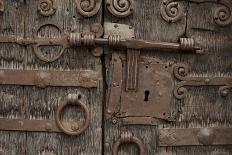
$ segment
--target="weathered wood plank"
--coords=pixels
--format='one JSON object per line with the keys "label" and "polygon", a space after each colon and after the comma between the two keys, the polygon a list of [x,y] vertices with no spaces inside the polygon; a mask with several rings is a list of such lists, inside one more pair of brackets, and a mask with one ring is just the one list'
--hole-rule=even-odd
{"label": "weathered wood plank", "polygon": [[[23,6],[20,0],[8,0],[4,2],[4,12],[0,16],[1,23],[0,24],[0,35],[14,35],[18,37],[24,37],[24,17]],[[0,117],[5,118],[23,118],[24,114],[23,109],[24,109],[23,94],[23,87],[19,86],[9,86],[0,86]],[[25,150],[26,134],[25,132],[16,132],[0,131],[0,154],[18,155],[18,154],[22,155],[25,154]],[[25,48],[14,44],[0,44],[0,68],[9,69],[24,69],[24,64],[23,62],[24,58],[24,54]]]}
{"label": "weathered wood plank", "polygon": [[[59,87],[50,87],[43,89],[32,87],[25,87],[25,94],[26,98],[25,102],[28,106],[27,111],[27,119],[55,119],[54,115],[58,106],[62,103],[69,93],[81,94],[83,100],[85,100],[91,109],[91,123],[87,130],[79,136],[68,136],[62,133],[61,134],[51,133],[27,133],[27,154],[29,155],[50,153],[66,155],[67,154],[71,155],[80,154],[86,155],[93,154],[101,154],[102,148],[102,132],[101,128],[102,120],[102,98],[103,94],[102,85],[102,78],[100,78],[97,88],[90,89],[77,87],[57,88]],[[55,15],[48,17],[44,17],[38,14],[37,9],[37,4],[35,0],[27,0],[27,10],[28,14],[26,32],[26,37],[33,37],[32,31],[34,27],[37,27],[45,22],[52,22],[58,24],[65,32],[74,32],[89,31],[90,24],[97,22],[101,22],[101,10],[97,16],[90,18],[84,18],[77,13],[75,0],[70,0],[66,1],[60,0],[53,1],[57,4],[57,9]],[[87,69],[97,71],[101,76],[101,62],[100,58],[93,57],[87,49],[82,48],[70,49],[66,49],[64,53],[57,61],[50,63],[43,62],[36,57],[33,51],[32,47],[27,47],[27,58],[26,69],[56,70],[63,71],[77,71],[81,69]],[[81,113],[80,109],[69,107],[64,112],[63,119],[72,123],[72,122],[79,121],[79,117],[83,118],[83,112]],[[51,37],[59,37],[59,31],[58,31],[52,27],[45,27],[40,34]],[[49,48],[45,47],[46,52],[57,52]]]}
{"label": "weathered wood plank", "polygon": [[[144,58],[151,57],[162,62],[181,63],[186,63],[190,68],[190,75],[203,76],[231,76],[231,72],[232,64],[229,56],[230,54],[231,45],[229,42],[231,35],[231,26],[222,28],[215,24],[212,11],[219,4],[209,4],[211,3],[198,4],[188,3],[183,1],[179,3],[186,15],[181,20],[174,23],[168,23],[161,18],[160,13],[160,5],[162,1],[144,0],[146,1],[136,1],[135,6],[134,15],[122,19],[112,16],[106,8],[105,13],[105,21],[124,23],[131,25],[136,29],[136,38],[173,42],[177,42],[179,37],[192,37],[201,47],[209,49],[207,50],[206,55],[186,54],[174,54],[157,51],[142,51],[141,54]],[[170,106],[172,107],[172,117],[176,118],[176,122],[171,123],[163,122],[159,122],[158,128],[177,128],[200,127],[210,127],[231,126],[231,100],[231,94],[226,98],[221,98],[218,94],[218,87],[193,87],[188,88],[189,94],[186,98],[180,101],[174,98]],[[207,146],[197,147],[199,146],[187,147],[161,147],[157,146],[156,141],[158,137],[155,135],[156,127],[136,126],[130,126],[124,127],[117,125],[113,125],[110,120],[106,120],[105,127],[105,154],[111,154],[113,142],[117,139],[122,132],[131,132],[142,140],[147,148],[149,154],[175,154],[179,155],[204,154],[217,154],[221,152],[225,154],[231,154],[231,146],[217,146],[211,147]],[[110,85],[112,75],[110,65],[110,53],[106,58],[107,83],[109,87]],[[136,154],[137,150],[130,147],[122,147],[121,154]]]}
{"label": "weathered wood plank", "polygon": [[[156,1],[152,0],[145,0],[143,1],[135,1],[135,5],[134,14],[128,17],[124,18],[118,18],[111,15],[106,8],[104,16],[106,22],[111,22],[127,24],[133,26],[135,29],[135,34],[136,38],[143,39],[162,41],[171,42],[177,42],[179,37],[185,33],[185,17],[179,23],[170,24],[164,21],[161,17],[159,9],[160,9],[161,0]],[[104,127],[105,127],[105,155],[111,155],[112,151],[113,143],[120,137],[121,133],[128,132],[139,138],[144,144],[146,148],[149,155],[157,154],[157,145],[156,140],[158,136],[156,133],[157,126],[150,126],[136,125],[124,126],[114,125],[110,122],[113,120],[108,119],[110,120],[106,120]],[[180,61],[180,53],[172,54],[161,51],[146,50],[142,50],[141,55],[145,60],[147,56],[152,58],[149,58],[154,61],[158,61],[162,63],[172,62],[176,62]],[[138,154],[138,149],[136,149],[136,146],[132,147],[127,145],[121,147],[120,154],[128,155],[129,154]],[[112,75],[110,63],[110,53],[106,58],[106,70],[107,74],[106,79],[108,87],[110,87],[110,84]],[[183,8],[185,5],[183,2]],[[139,80],[145,80],[144,78]],[[145,98],[142,95],[141,98]],[[160,126],[164,126],[161,123]],[[121,52],[119,51],[113,51],[116,52]]]}

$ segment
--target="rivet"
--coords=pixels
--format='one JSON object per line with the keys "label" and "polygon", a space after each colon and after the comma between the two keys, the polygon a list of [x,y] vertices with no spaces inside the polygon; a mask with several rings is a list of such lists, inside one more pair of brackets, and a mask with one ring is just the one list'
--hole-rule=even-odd
{"label": "rivet", "polygon": [[185,69],[182,67],[181,66],[178,70],[178,72],[181,76],[185,76],[186,72],[185,74]]}
{"label": "rivet", "polygon": [[197,136],[198,138],[199,143],[203,144],[204,145],[209,145],[213,144],[213,143],[215,139],[215,135],[213,131],[213,129],[205,128],[204,128],[200,130]]}
{"label": "rivet", "polygon": [[205,83],[209,83],[210,81],[211,80],[207,78],[206,80],[205,78]]}
{"label": "rivet", "polygon": [[116,118],[113,118],[112,121],[113,124],[117,124],[117,122],[118,122]]}
{"label": "rivet", "polygon": [[113,82],[113,87],[119,86],[118,85],[118,83],[117,82]]}
{"label": "rivet", "polygon": [[111,114],[111,109],[110,111],[108,108],[107,113]]}
{"label": "rivet", "polygon": [[228,89],[224,89],[226,90],[222,90],[221,95],[221,96],[225,97],[228,96],[228,92],[229,94]]}
{"label": "rivet", "polygon": [[73,123],[71,126],[71,128],[74,132],[75,131],[79,130],[79,125],[77,123]]}
{"label": "rivet", "polygon": [[178,89],[178,94],[180,94],[180,95],[184,94],[185,90],[186,89],[182,87]]}
{"label": "rivet", "polygon": [[50,123],[46,123],[45,128],[45,130],[50,131],[52,129],[52,125]]}
{"label": "rivet", "polygon": [[20,121],[18,122],[20,126],[23,126],[24,124],[24,122],[22,121]]}

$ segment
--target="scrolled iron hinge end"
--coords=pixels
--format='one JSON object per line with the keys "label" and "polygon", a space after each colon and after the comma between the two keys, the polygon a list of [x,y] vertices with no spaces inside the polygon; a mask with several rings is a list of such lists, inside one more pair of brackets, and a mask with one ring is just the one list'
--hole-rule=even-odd
{"label": "scrolled iron hinge end", "polygon": [[77,10],[77,12],[83,16],[88,18],[93,16],[97,14],[98,13],[100,9],[102,4],[102,0],[76,0]]}
{"label": "scrolled iron hinge end", "polygon": [[120,1],[120,2],[116,0],[107,0],[106,2],[106,6],[111,14],[112,14],[117,17],[122,18],[126,17],[132,14],[133,14],[134,10],[134,0],[128,0]]}
{"label": "scrolled iron hinge end", "polygon": [[56,10],[55,4],[53,3],[56,3],[52,0],[38,0],[37,3],[37,9],[39,13],[43,16],[47,17],[55,14]]}

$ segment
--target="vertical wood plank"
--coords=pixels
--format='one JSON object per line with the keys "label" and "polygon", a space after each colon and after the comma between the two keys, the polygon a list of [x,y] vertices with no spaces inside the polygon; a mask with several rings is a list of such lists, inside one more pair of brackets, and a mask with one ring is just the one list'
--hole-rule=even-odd
{"label": "vertical wood plank", "polygon": [[[123,19],[115,17],[106,9],[104,17],[105,21],[110,22],[124,23],[132,26],[135,28],[136,38],[162,41],[173,42],[178,42],[179,37],[190,37],[196,40],[197,44],[204,48],[208,49],[206,55],[202,55],[179,53],[170,53],[162,51],[152,50],[142,50],[140,55],[144,58],[158,60],[165,63],[167,62],[174,63],[186,63],[190,68],[190,76],[224,76],[231,77],[231,68],[230,51],[231,47],[230,40],[232,31],[230,26],[222,28],[215,24],[213,17],[213,10],[219,5],[210,3],[198,4],[183,2],[178,2],[186,15],[181,20],[174,23],[168,23],[161,18],[160,9],[161,0],[156,1],[148,0],[142,1],[135,1],[135,5],[134,14]],[[218,87],[192,87],[187,89],[189,90],[189,94],[184,100],[178,100],[173,97],[173,100],[170,106],[172,107],[172,116],[176,118],[176,122],[170,123],[160,121],[157,127],[143,126],[128,126],[124,127],[117,125],[113,125],[110,120],[106,120],[105,127],[105,154],[110,155],[112,152],[112,146],[113,144],[122,132],[131,132],[136,136],[142,140],[146,147],[149,155],[157,154],[164,155],[170,154],[177,155],[199,155],[224,153],[231,154],[231,146],[216,146],[212,147],[206,146],[174,147],[160,147],[156,144],[158,137],[155,133],[157,128],[183,128],[196,127],[231,126],[231,98],[231,94],[226,98],[221,98],[218,94]],[[107,84],[109,88],[112,79],[110,54],[106,56]],[[137,149],[125,145],[120,150],[120,154],[138,154]]]}
{"label": "vertical wood plank", "polygon": [[[102,131],[101,127],[102,123],[102,98],[103,96],[102,81],[100,79],[98,88],[89,89],[77,87],[48,87],[43,89],[34,87],[25,87],[26,101],[25,101],[28,107],[27,116],[28,119],[49,119],[54,120],[54,117],[57,107],[62,103],[69,93],[81,94],[83,100],[85,100],[91,109],[91,123],[87,130],[82,134],[78,136],[68,136],[62,133],[57,134],[55,133],[27,133],[27,154],[32,155],[36,154],[41,155],[48,153],[52,153],[56,155],[72,155],[81,154],[85,155],[94,154],[101,154],[102,150]],[[56,13],[52,16],[46,17],[41,16],[37,11],[37,0],[27,0],[27,10],[28,14],[26,32],[27,37],[33,37],[33,29],[46,22],[51,22],[60,26],[66,33],[88,31],[91,24],[96,22],[101,23],[101,10],[96,16],[89,18],[85,18],[77,13],[75,0],[54,0],[57,7]],[[71,70],[73,71],[81,69],[91,69],[98,72],[100,76],[102,72],[102,67],[100,58],[92,56],[89,50],[85,48],[66,49],[63,55],[56,61],[49,63],[44,62],[38,59],[35,55],[32,48],[28,46],[27,51],[27,62],[26,69],[54,70],[67,71]],[[64,119],[73,122],[80,117],[83,118],[80,108],[70,107],[64,111]],[[58,31],[52,27],[48,27],[41,31],[41,36],[45,35],[49,37],[59,37],[59,31]],[[52,51],[51,47],[46,47],[49,52],[58,52],[55,50]]]}
{"label": "vertical wood plank", "polygon": [[[13,35],[19,38],[24,38],[24,19],[23,4],[18,0],[8,0],[4,2],[4,12],[0,16],[1,23],[0,24],[0,35],[3,36]],[[13,119],[16,118],[24,118],[24,103],[23,98],[24,94],[22,86],[14,86],[0,85],[0,117]],[[14,44],[9,44],[0,44],[0,69],[24,69],[24,56],[25,48],[21,46]],[[25,132],[0,131],[0,154],[17,155],[21,155],[25,154],[25,148],[26,136]]]}

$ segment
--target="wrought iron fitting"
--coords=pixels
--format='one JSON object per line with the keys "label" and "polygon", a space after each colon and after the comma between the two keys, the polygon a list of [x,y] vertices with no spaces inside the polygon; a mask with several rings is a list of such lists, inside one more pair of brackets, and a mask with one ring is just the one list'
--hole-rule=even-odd
{"label": "wrought iron fitting", "polygon": [[95,15],[99,12],[100,8],[101,8],[102,0],[76,0],[77,9],[78,13],[80,13],[82,16],[87,17],[91,17]]}

